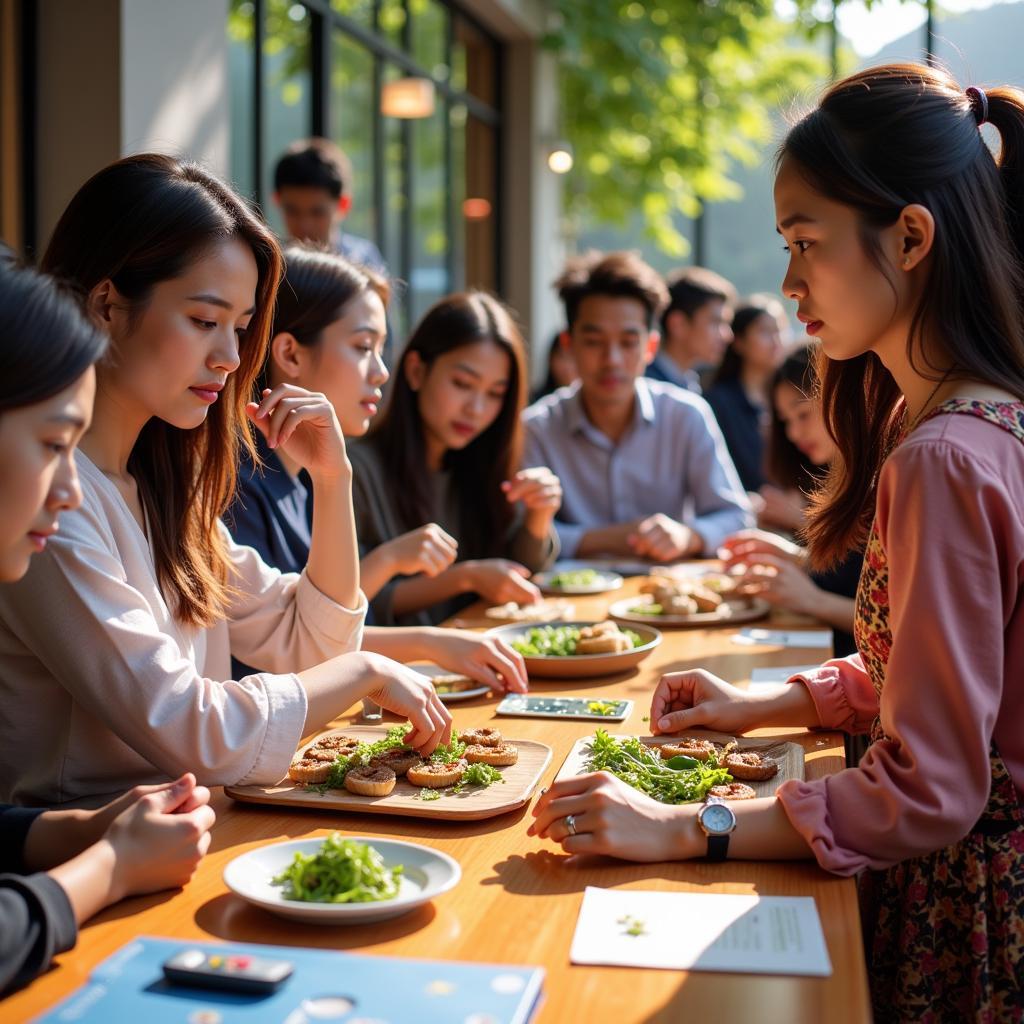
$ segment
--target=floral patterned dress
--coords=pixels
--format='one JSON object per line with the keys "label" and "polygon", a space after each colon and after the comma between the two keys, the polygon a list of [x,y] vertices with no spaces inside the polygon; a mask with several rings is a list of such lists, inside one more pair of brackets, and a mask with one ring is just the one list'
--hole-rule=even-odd
{"label": "floral patterned dress", "polygon": [[[989,752],[992,780],[989,799],[981,818],[963,840],[925,856],[908,859],[886,870],[866,872],[861,879],[861,897],[875,1024],[893,1022],[921,1024],[998,1024],[1024,1021],[1024,814],[1013,782],[994,744]],[[855,637],[864,665],[880,697],[893,636],[889,628],[888,565],[876,522],[870,535],[856,601]],[[996,424],[1024,442],[1024,404],[953,399],[932,410],[925,420],[941,414],[973,415]],[[877,717],[872,730],[872,741],[885,737]]]}

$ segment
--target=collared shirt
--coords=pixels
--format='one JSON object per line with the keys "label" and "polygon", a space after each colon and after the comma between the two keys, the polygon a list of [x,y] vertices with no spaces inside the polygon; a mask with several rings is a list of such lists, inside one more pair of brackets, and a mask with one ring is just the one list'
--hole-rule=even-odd
{"label": "collared shirt", "polygon": [[701,378],[697,370],[692,368],[684,369],[663,351],[659,351],[646,370],[645,375],[648,379],[670,383],[690,392],[700,395],[702,391]]}
{"label": "collared shirt", "polygon": [[713,557],[722,541],[733,532],[753,525],[752,511],[711,410],[701,397],[666,383],[637,378],[633,421],[619,442],[612,441],[588,420],[582,404],[579,383],[562,388],[527,409],[523,415],[526,438],[524,467],[547,465],[561,480],[564,500],[556,521],[563,557],[573,557],[583,535],[593,528],[629,522],[661,512],[699,532],[704,542],[704,554]]}

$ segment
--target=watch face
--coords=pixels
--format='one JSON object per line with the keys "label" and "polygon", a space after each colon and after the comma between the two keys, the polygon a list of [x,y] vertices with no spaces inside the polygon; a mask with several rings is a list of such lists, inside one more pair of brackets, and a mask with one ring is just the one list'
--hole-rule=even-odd
{"label": "watch face", "polygon": [[714,834],[725,834],[731,831],[735,822],[735,816],[731,809],[723,805],[712,804],[705,807],[701,816],[702,823],[708,832]]}

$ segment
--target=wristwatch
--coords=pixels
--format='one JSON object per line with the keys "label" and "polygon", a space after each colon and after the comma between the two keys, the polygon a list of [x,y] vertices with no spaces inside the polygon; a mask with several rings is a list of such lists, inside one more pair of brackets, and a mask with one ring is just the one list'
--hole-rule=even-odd
{"label": "wristwatch", "polygon": [[730,836],[737,826],[736,815],[728,803],[719,797],[709,796],[697,814],[698,825],[707,837],[707,860],[714,862],[720,862],[726,859]]}

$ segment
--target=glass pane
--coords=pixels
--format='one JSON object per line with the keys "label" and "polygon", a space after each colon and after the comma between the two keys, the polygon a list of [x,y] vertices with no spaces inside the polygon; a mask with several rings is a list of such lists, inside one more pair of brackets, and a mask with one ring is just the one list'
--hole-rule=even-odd
{"label": "glass pane", "polygon": [[[451,197],[451,214],[454,222],[448,226],[452,233],[450,243],[452,252],[450,265],[453,276],[450,285],[451,291],[463,291],[466,287],[464,214],[466,194],[466,138],[467,110],[463,104],[453,104],[450,109],[449,120],[451,135],[451,166],[449,176],[449,190]],[[472,211],[473,203],[468,208]]]}
{"label": "glass pane", "polygon": [[270,200],[276,161],[291,142],[311,136],[312,128],[311,26],[309,13],[303,4],[284,0],[267,0],[263,54],[265,73],[265,144],[263,159],[267,194],[264,204],[268,222],[279,234],[284,227],[275,206]]}
{"label": "glass pane", "polygon": [[452,52],[451,86],[457,90],[466,92],[490,106],[495,106],[497,101],[497,48],[495,43],[464,18],[456,16]]}
{"label": "glass pane", "polygon": [[[407,206],[405,181],[403,168],[405,151],[404,138],[409,123],[392,118],[382,118],[384,158],[384,177],[381,194],[384,216],[383,253],[392,276],[396,281],[394,295],[389,312],[389,317],[397,343],[396,352],[401,350],[409,328],[407,287],[402,283],[408,279],[408,268],[403,247],[405,211]],[[389,66],[385,71],[388,80],[401,77],[401,72]]]}
{"label": "glass pane", "polygon": [[404,50],[404,34],[406,23],[406,13],[405,0],[380,0],[379,5],[378,23],[381,34],[395,47]]}
{"label": "glass pane", "polygon": [[440,80],[445,80],[450,76],[447,62],[448,36],[448,11],[436,0],[409,0],[412,37],[411,42],[412,56],[430,75]]}
{"label": "glass pane", "polygon": [[497,139],[495,128],[473,117],[468,117],[465,128],[464,165],[466,197],[456,213],[462,224],[466,286],[497,292],[497,197],[496,193]]}
{"label": "glass pane", "polygon": [[447,264],[448,237],[445,168],[445,124],[447,113],[444,104],[438,104],[433,117],[412,121],[414,178],[411,184],[413,212],[412,265],[409,271],[410,314],[414,322],[438,299],[449,291]]}
{"label": "glass pane", "polygon": [[235,187],[243,196],[256,198],[256,185],[253,162],[255,76],[254,65],[254,5],[252,0],[232,0],[229,12],[227,29],[230,108],[230,176]]}
{"label": "glass pane", "polygon": [[331,0],[331,8],[338,13],[347,17],[361,26],[368,29],[373,29],[373,10],[374,4],[373,0]]}
{"label": "glass pane", "polygon": [[377,241],[376,204],[373,175],[374,114],[373,55],[343,32],[335,32],[331,62],[331,135],[348,157],[352,167],[352,180],[347,186],[352,198],[352,207],[344,223],[344,231]]}

